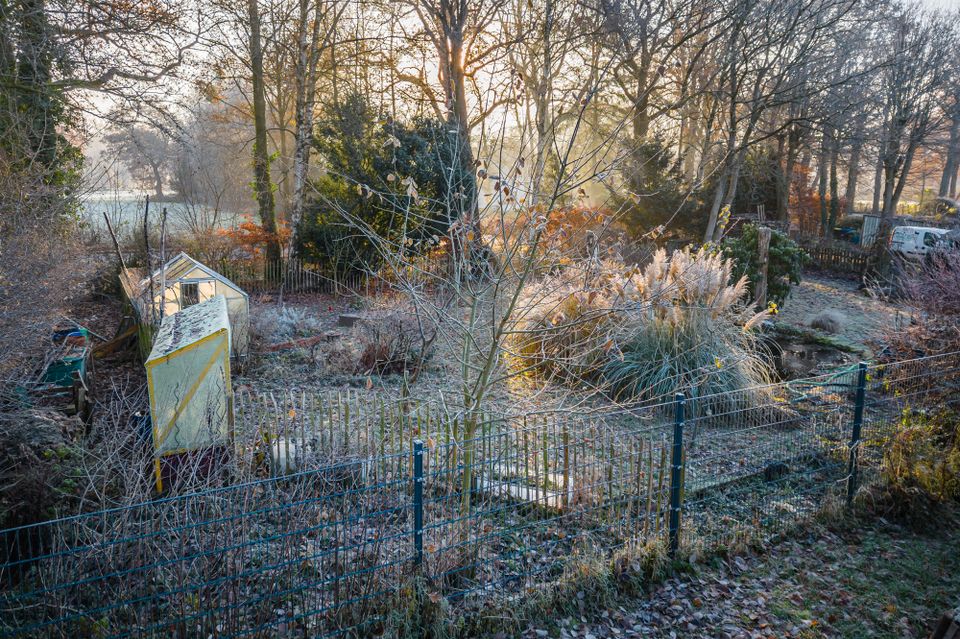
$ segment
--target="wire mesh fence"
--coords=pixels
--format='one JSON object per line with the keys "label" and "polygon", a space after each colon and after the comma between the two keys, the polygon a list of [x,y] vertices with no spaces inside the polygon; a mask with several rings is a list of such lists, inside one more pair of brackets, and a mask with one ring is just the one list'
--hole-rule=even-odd
{"label": "wire mesh fence", "polygon": [[480,415],[447,419],[429,406],[387,403],[354,395],[248,396],[237,401],[237,457],[264,475],[258,479],[0,532],[0,634],[14,636],[178,637],[379,635],[404,623],[420,589],[452,601],[475,597],[515,598],[556,581],[580,558],[611,555],[623,547],[658,544],[665,548],[728,547],[739,540],[761,539],[803,522],[831,500],[842,500],[880,475],[892,437],[905,420],[954,408],[960,399],[960,353],[852,368],[823,376],[719,395],[684,398],[614,415],[537,414],[514,418]]}

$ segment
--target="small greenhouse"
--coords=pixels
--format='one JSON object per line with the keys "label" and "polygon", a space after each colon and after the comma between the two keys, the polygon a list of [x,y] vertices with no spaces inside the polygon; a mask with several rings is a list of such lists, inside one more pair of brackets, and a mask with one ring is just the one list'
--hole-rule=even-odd
{"label": "small greenhouse", "polygon": [[247,293],[220,273],[181,252],[149,277],[128,268],[121,278],[121,282],[130,300],[136,305],[142,321],[148,321],[147,317],[160,317],[161,301],[164,318],[219,295],[225,297],[232,331],[232,355],[242,358],[247,354],[249,318],[249,299]]}
{"label": "small greenhouse", "polygon": [[220,294],[209,300],[193,305],[163,319],[146,365],[158,489],[162,489],[161,478],[162,458],[206,449],[225,448],[229,443],[231,435],[231,409],[230,354],[231,332],[226,299]]}

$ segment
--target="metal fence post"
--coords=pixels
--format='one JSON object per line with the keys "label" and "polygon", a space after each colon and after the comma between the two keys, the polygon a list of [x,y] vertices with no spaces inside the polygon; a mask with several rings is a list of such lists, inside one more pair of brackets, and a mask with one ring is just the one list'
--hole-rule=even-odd
{"label": "metal fence post", "polygon": [[672,452],[670,505],[669,522],[669,551],[671,558],[675,557],[679,544],[682,487],[683,433],[685,417],[685,397],[683,393],[677,393],[675,397],[675,416]]}
{"label": "metal fence post", "polygon": [[417,566],[421,566],[423,559],[423,486],[424,482],[423,469],[423,461],[424,449],[423,442],[419,439],[414,441],[414,483],[413,488],[414,540],[415,562]]}
{"label": "metal fence post", "polygon": [[859,449],[861,441],[861,435],[864,411],[866,386],[867,364],[862,361],[858,367],[858,371],[853,425],[850,446],[847,491],[847,505],[850,506],[857,488],[858,479],[857,477]]}

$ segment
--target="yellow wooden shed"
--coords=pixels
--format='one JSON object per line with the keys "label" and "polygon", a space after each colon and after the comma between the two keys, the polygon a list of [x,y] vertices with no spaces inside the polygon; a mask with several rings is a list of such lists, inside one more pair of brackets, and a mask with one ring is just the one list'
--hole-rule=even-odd
{"label": "yellow wooden shed", "polygon": [[147,377],[158,485],[160,489],[160,465],[163,457],[218,447],[227,447],[231,436],[232,420],[230,366],[231,332],[226,299],[219,295],[164,318],[156,335],[152,352],[145,363]]}

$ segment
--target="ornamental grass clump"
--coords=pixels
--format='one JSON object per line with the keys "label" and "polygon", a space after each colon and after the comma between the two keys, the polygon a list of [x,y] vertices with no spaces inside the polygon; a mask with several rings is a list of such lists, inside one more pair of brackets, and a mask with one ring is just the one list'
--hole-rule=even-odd
{"label": "ornamental grass clump", "polygon": [[[772,371],[764,344],[753,329],[767,316],[767,312],[753,313],[748,302],[749,286],[745,276],[730,284],[733,262],[707,249],[694,252],[687,250],[674,252],[668,259],[663,250],[656,252],[653,261],[643,270],[639,301],[625,311],[627,317],[615,332],[615,349],[601,371],[612,395],[619,399],[658,401],[682,391],[690,398],[730,393],[770,383]],[[712,403],[730,403],[736,397],[729,395]]]}
{"label": "ornamental grass clump", "polygon": [[615,318],[612,313],[616,301],[603,283],[604,277],[597,277],[588,286],[584,286],[584,273],[578,269],[567,269],[561,273],[547,278],[540,284],[526,290],[518,308],[525,309],[515,323],[515,328],[508,342],[510,353],[509,360],[513,369],[526,375],[570,382],[590,379],[603,363],[598,345],[603,343]]}
{"label": "ornamental grass clump", "polygon": [[660,401],[682,391],[692,398],[731,392],[769,383],[773,374],[760,338],[752,331],[768,314],[751,312],[748,301],[748,283],[744,276],[731,285],[732,261],[709,249],[675,251],[669,258],[661,248],[644,269],[610,261],[580,269],[570,269],[543,282],[530,291],[513,337],[513,369],[578,384],[587,383],[622,401]]}

